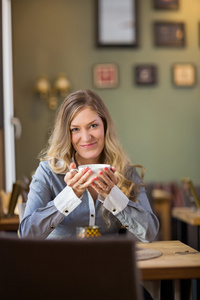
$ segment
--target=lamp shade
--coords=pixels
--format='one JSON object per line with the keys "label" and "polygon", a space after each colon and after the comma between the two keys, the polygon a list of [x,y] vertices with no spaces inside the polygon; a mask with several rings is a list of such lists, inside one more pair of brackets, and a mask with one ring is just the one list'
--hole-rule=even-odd
{"label": "lamp shade", "polygon": [[42,98],[47,98],[50,91],[50,83],[46,76],[41,76],[41,78],[40,76],[36,82],[35,89],[37,93],[39,93]]}
{"label": "lamp shade", "polygon": [[70,84],[65,74],[63,73],[62,73],[56,78],[54,86],[56,91],[61,94],[64,95],[67,93],[70,88]]}

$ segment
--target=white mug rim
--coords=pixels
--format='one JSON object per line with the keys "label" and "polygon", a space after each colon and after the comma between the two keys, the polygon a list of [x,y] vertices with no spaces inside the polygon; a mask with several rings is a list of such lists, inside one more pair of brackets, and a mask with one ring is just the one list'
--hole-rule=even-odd
{"label": "white mug rim", "polygon": [[102,169],[106,167],[110,168],[110,165],[106,164],[87,164],[83,165],[79,165],[78,168],[79,170],[79,168],[83,169],[85,167],[89,167],[90,169],[94,168],[95,169]]}

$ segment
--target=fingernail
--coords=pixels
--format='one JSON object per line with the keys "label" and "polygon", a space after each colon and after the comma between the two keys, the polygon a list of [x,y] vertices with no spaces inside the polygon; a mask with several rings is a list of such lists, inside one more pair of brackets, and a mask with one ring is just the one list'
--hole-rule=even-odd
{"label": "fingernail", "polygon": [[89,170],[88,173],[91,174],[92,172],[92,170]]}
{"label": "fingernail", "polygon": [[87,165],[85,168],[84,166],[84,170],[88,170],[89,168]]}
{"label": "fingernail", "polygon": [[99,175],[102,175],[104,173],[101,171],[100,170]]}
{"label": "fingernail", "polygon": [[108,170],[108,167],[105,167],[104,170]]}
{"label": "fingernail", "polygon": [[92,177],[92,181],[98,180],[98,177],[94,177],[93,179]]}

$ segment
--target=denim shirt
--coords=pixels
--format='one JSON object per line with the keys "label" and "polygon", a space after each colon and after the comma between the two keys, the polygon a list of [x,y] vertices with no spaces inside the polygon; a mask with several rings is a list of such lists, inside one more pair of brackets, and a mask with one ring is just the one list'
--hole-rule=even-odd
{"label": "denim shirt", "polygon": [[[137,202],[130,201],[117,186],[113,187],[109,194],[105,199],[99,196],[95,203],[87,189],[79,199],[70,187],[68,187],[64,180],[64,175],[54,173],[51,169],[47,161],[42,161],[39,165],[34,175],[31,183],[24,215],[19,227],[19,232],[21,237],[38,237],[43,239],[48,238],[52,238],[59,239],[66,238],[76,235],[76,227],[87,226],[92,226],[96,225],[101,227],[102,234],[113,234],[118,232],[122,225],[135,236],[135,238],[141,241],[146,242],[154,240],[159,228],[159,223],[157,218],[152,211],[144,187],[140,187]],[[136,184],[142,181],[134,167],[132,174],[132,179]],[[110,220],[110,225],[108,225],[102,214],[103,206]]]}

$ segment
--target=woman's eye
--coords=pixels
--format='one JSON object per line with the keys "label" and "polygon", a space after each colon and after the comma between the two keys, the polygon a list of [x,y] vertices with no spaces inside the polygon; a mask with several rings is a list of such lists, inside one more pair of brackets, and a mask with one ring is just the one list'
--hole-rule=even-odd
{"label": "woman's eye", "polygon": [[93,124],[92,123],[91,128],[94,128],[98,126],[97,124]]}
{"label": "woman's eye", "polygon": [[72,127],[71,132],[75,132],[78,131],[78,128],[73,128]]}

